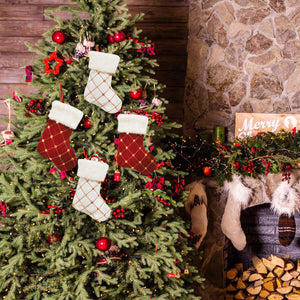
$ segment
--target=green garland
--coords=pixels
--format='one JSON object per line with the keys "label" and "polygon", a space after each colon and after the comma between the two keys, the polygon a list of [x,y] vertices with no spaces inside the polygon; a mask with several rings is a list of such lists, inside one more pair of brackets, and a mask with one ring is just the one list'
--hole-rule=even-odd
{"label": "green garland", "polygon": [[[184,168],[190,172],[192,180],[206,177],[203,172],[204,167],[209,167],[212,174],[208,176],[217,181],[218,185],[222,186],[225,180],[231,181],[234,174],[256,178],[260,175],[271,173],[283,173],[283,179],[289,179],[291,168],[299,168],[300,160],[300,133],[295,129],[291,132],[282,131],[278,133],[266,132],[259,133],[255,136],[244,139],[235,138],[234,141],[222,144],[218,142],[210,142],[200,138],[184,140],[183,144],[180,146],[180,150],[176,150],[179,160],[186,161]],[[185,149],[189,147],[193,149],[191,156],[182,155]]]}

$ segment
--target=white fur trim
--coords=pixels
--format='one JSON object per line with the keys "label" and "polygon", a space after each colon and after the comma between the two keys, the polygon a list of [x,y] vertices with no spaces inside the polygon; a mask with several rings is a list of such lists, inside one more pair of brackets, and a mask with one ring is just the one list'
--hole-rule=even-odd
{"label": "white fur trim", "polygon": [[78,168],[77,175],[80,177],[95,181],[102,182],[105,180],[106,174],[108,170],[108,164],[107,164],[103,162],[95,161],[84,159],[79,159],[78,162]]}
{"label": "white fur trim", "polygon": [[232,181],[230,182],[226,181],[224,185],[224,190],[227,191],[234,201],[241,204],[242,207],[245,208],[248,206],[250,199],[252,195],[252,190],[247,187],[242,183],[241,178],[241,177],[237,175],[233,175],[232,177]]}
{"label": "white fur trim", "polygon": [[100,72],[112,74],[115,73],[120,60],[120,58],[118,55],[100,52],[94,51],[90,51],[89,54],[89,68],[92,69],[96,70]]}
{"label": "white fur trim", "polygon": [[294,213],[300,209],[300,196],[298,192],[294,189],[288,181],[283,181],[274,192],[273,194],[271,207],[273,211],[279,215],[284,214],[286,214],[290,216],[296,214]]}
{"label": "white fur trim", "polygon": [[49,114],[49,119],[53,120],[57,122],[62,123],[61,124],[73,129],[76,129],[79,123],[83,116],[83,112],[82,112],[78,109],[70,105],[63,103],[59,101],[56,100],[52,102],[52,107]]}
{"label": "white fur trim", "polygon": [[141,134],[145,135],[147,130],[148,122],[148,117],[139,115],[127,114],[119,114],[117,118],[118,120],[118,132],[121,133],[126,133]]}

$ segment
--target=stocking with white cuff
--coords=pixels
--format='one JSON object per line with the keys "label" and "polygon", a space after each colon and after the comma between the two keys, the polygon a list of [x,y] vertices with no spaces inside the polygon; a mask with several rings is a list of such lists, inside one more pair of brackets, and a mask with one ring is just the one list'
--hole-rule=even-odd
{"label": "stocking with white cuff", "polygon": [[101,196],[100,194],[101,184],[105,179],[108,168],[108,165],[104,162],[85,159],[78,159],[78,170],[77,174],[79,178],[75,194],[73,200],[73,207],[79,211],[87,214],[98,222],[105,221],[110,218],[111,211],[109,207]]}
{"label": "stocking with white cuff", "polygon": [[118,55],[111,54],[94,51],[89,51],[89,64],[90,72],[87,84],[85,88],[84,95],[85,100],[100,107],[105,111],[109,113],[116,113],[121,109],[122,103],[121,99],[117,95],[115,91],[111,87],[112,74],[115,73],[120,59]]}
{"label": "stocking with white cuff", "polygon": [[75,167],[77,163],[77,159],[73,149],[70,145],[70,138],[73,129],[76,129],[79,123],[83,116],[83,113],[79,110],[67,104],[57,101],[52,102],[52,107],[49,114],[49,120],[47,125],[43,132],[40,140],[37,146],[37,151],[43,156],[51,160],[59,170],[67,172]]}

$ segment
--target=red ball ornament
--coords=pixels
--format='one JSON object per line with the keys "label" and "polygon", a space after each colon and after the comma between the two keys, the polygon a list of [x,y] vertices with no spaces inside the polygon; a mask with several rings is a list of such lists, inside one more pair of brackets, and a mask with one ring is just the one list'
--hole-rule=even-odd
{"label": "red ball ornament", "polygon": [[208,177],[211,176],[212,172],[210,167],[203,167],[202,171],[203,169],[203,174]]}
{"label": "red ball ornament", "polygon": [[109,35],[107,38],[108,42],[111,43],[115,43],[114,38],[112,35]]}
{"label": "red ball ornament", "polygon": [[135,91],[131,91],[130,90],[129,95],[132,99],[137,100],[141,98],[142,94],[142,89],[138,88],[140,89],[138,89]]}
{"label": "red ball ornament", "polygon": [[68,64],[72,64],[72,60],[69,58],[65,60],[65,63]]}
{"label": "red ball ornament", "polygon": [[85,129],[91,129],[93,126],[90,122],[89,118],[87,117],[86,116],[83,120],[83,125]]}
{"label": "red ball ornament", "polygon": [[52,40],[57,43],[59,44],[63,44],[64,43],[66,39],[66,35],[61,31],[55,31],[52,35]]}
{"label": "red ball ornament", "polygon": [[101,238],[97,240],[96,245],[97,248],[101,251],[105,251],[109,249],[111,245],[111,241],[107,238],[105,237],[101,237]]}
{"label": "red ball ornament", "polygon": [[115,33],[113,37],[114,41],[114,42],[118,43],[124,41],[126,38],[126,36],[124,32],[122,31],[118,32],[120,33]]}

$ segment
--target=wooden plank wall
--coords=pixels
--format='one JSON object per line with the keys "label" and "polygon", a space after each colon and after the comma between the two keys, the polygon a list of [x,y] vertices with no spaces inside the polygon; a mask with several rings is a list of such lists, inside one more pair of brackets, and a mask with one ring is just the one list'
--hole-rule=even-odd
{"label": "wooden plank wall", "polygon": [[[134,14],[143,12],[145,15],[143,21],[136,25],[143,30],[142,36],[146,36],[155,43],[156,51],[156,57],[160,65],[157,71],[156,77],[159,81],[167,86],[162,97],[169,99],[170,103],[168,106],[167,113],[170,119],[182,123],[183,119],[183,108],[184,86],[187,54],[188,18],[188,0],[127,0],[127,4],[131,13]],[[23,42],[27,41],[34,43],[41,38],[43,33],[55,25],[54,21],[44,18],[43,13],[46,8],[52,6],[57,6],[61,4],[68,4],[68,0],[0,0],[0,113],[0,117],[6,116],[8,112],[4,102],[6,96],[12,97],[13,91],[20,90],[27,95],[30,95],[31,88],[24,82],[25,78],[25,73],[24,66],[28,65],[34,57],[33,53],[29,53]],[[0,120],[0,130],[3,130],[7,126]]]}

